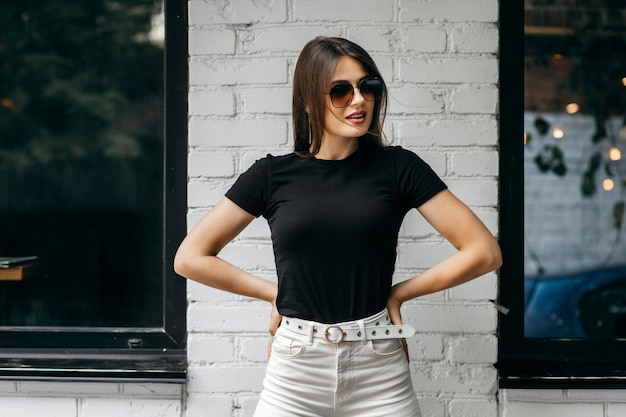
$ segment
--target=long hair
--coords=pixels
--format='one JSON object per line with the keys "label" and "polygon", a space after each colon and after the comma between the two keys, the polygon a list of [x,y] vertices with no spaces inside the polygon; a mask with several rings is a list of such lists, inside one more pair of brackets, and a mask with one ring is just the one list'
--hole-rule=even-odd
{"label": "long hair", "polygon": [[305,45],[298,59],[294,74],[292,111],[294,135],[294,150],[296,154],[306,157],[311,157],[319,152],[324,128],[324,119],[326,103],[325,93],[328,89],[338,61],[341,57],[348,56],[358,61],[368,75],[378,77],[383,83],[381,98],[376,100],[373,113],[372,124],[361,139],[380,147],[385,146],[383,127],[387,104],[387,89],[382,77],[373,60],[363,48],[356,44],[343,38],[331,37],[317,37]]}

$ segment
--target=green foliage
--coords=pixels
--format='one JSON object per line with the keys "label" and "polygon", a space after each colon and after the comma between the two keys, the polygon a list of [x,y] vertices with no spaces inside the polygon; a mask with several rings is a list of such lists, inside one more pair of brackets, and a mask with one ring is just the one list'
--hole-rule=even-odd
{"label": "green foliage", "polygon": [[545,136],[547,133],[549,129],[550,125],[545,119],[541,117],[537,117],[534,122],[534,125],[537,130],[541,136]]}
{"label": "green foliage", "polygon": [[545,145],[541,151],[535,156],[534,160],[540,171],[545,173],[548,172],[552,172],[556,175],[562,177],[566,175],[567,171],[562,150],[558,146],[550,145]]}
{"label": "green foliage", "polygon": [[589,197],[593,195],[597,190],[596,181],[596,174],[601,166],[602,160],[602,156],[600,152],[596,152],[591,155],[587,169],[583,173],[581,187],[581,192],[584,197]]}
{"label": "green foliage", "polygon": [[625,208],[625,204],[624,201],[619,201],[621,202],[616,202],[613,208],[613,225],[615,229],[620,230],[622,227],[624,219]]}
{"label": "green foliage", "polygon": [[0,94],[3,105],[0,109],[0,167],[14,169],[27,166],[26,160],[33,164],[45,163],[60,158],[84,156],[103,148],[102,142],[107,140],[107,132],[136,99],[161,94],[162,76],[162,47],[140,40],[150,29],[151,18],[160,2],[153,0],[108,1],[104,0],[62,1],[48,1],[22,0],[18,2],[3,2],[0,9]]}
{"label": "green foliage", "polygon": [[[159,156],[162,137],[163,47],[148,40],[152,16],[160,12],[161,0],[48,0],[21,0],[0,3],[0,137],[0,185],[4,190],[5,198],[12,189],[15,194],[37,184],[49,191],[53,186],[59,187],[56,192],[69,193],[70,183],[91,177],[92,182],[118,172],[118,185],[128,187],[138,181],[137,175]],[[132,164],[137,167],[122,166]]]}
{"label": "green foliage", "polygon": [[[566,83],[560,84],[558,90],[559,95],[566,96],[570,92],[578,92],[582,94],[582,111],[593,116],[595,130],[590,138],[594,149],[589,156],[586,168],[581,175],[580,191],[583,197],[589,198],[595,195],[598,189],[598,174],[602,168],[607,177],[614,178],[623,176],[619,165],[614,161],[604,159],[600,151],[609,141],[611,146],[616,146],[617,134],[610,129],[609,118],[626,113],[626,91],[621,82],[626,65],[626,38],[619,34],[609,34],[589,28],[581,28],[567,42],[567,55],[572,66]],[[534,156],[534,161],[541,172],[564,176],[567,171],[562,151],[555,145],[546,145]],[[550,68],[547,51],[541,47],[527,49],[527,65]],[[617,202],[613,210],[613,226],[619,231],[623,227],[624,202]],[[546,136],[550,130],[550,122],[538,115],[533,124],[540,137]],[[554,109],[560,112],[562,104],[557,100],[558,105]],[[531,137],[527,134],[526,144],[531,145]],[[626,188],[626,180],[621,183]]]}

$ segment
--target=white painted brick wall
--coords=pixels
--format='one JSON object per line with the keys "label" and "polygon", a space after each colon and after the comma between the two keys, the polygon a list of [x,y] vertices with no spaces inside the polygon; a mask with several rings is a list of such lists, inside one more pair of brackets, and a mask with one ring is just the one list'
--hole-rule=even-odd
{"label": "white painted brick wall", "polygon": [[548,390],[502,390],[500,394],[499,415],[503,417],[621,417],[626,416],[626,395],[623,390],[565,390],[552,389]]}
{"label": "white painted brick wall", "polygon": [[[603,190],[601,183],[607,176],[603,168],[599,170],[596,179],[598,190],[592,198],[583,198],[580,191],[581,175],[588,165],[589,156],[599,150],[592,145],[590,140],[595,130],[595,124],[591,116],[582,115],[552,114],[542,115],[546,120],[561,127],[566,136],[558,141],[549,134],[542,139],[533,125],[536,115],[529,113],[525,116],[525,128],[533,139],[526,145],[525,158],[525,225],[526,247],[536,253],[547,274],[596,267],[599,261],[605,259],[610,252],[615,253],[607,264],[623,264],[626,251],[626,239],[616,239],[616,232],[613,226],[613,205],[622,199],[619,174],[615,177],[616,187],[609,191]],[[541,173],[534,162],[534,157],[544,145],[558,146],[562,149],[568,171],[564,177]],[[531,258],[527,249],[525,260],[525,268],[530,275],[537,272],[537,262]],[[622,118],[614,117],[609,131],[619,132],[623,122]],[[605,159],[609,149],[603,149]],[[623,153],[624,146],[618,143]]]}
{"label": "white painted brick wall", "polygon": [[[346,0],[338,8],[336,0],[305,0],[209,2],[194,0],[190,1],[190,50],[189,227],[193,226],[206,209],[215,204],[242,171],[267,153],[279,154],[291,152],[291,83],[296,59],[303,45],[317,35],[342,36],[356,41],[372,54],[390,87],[389,111],[385,130],[389,141],[417,152],[446,180],[452,190],[473,208],[495,234],[497,230],[497,185],[498,165],[497,142],[497,2],[493,0],[449,0],[434,2],[399,0]],[[497,416],[497,374],[493,365],[497,359],[497,313],[491,302],[497,295],[497,275],[493,273],[460,287],[412,301],[404,307],[404,318],[414,324],[420,333],[409,341],[414,384],[425,416]],[[192,284],[189,289],[188,330],[190,368],[186,417],[207,416],[243,417],[252,415],[264,375],[269,307],[266,303],[227,294]],[[396,281],[412,276],[455,252],[417,213],[409,213],[401,231]],[[267,279],[276,279],[268,228],[262,219],[257,220],[222,253],[227,260]]]}
{"label": "white painted brick wall", "polygon": [[184,385],[177,384],[129,383],[123,384],[117,383],[39,382],[29,381],[13,382],[1,381],[0,386],[0,417],[29,417],[33,416],[68,417],[95,417],[126,416],[157,417],[180,417],[183,412]]}

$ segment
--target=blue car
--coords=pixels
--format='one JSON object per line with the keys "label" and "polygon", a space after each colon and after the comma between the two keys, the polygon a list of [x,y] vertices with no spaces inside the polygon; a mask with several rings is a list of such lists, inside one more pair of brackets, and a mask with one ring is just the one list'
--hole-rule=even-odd
{"label": "blue car", "polygon": [[525,300],[524,335],[528,338],[571,338],[575,339],[598,338],[626,338],[626,264],[561,275],[548,276],[542,275],[525,277]]}

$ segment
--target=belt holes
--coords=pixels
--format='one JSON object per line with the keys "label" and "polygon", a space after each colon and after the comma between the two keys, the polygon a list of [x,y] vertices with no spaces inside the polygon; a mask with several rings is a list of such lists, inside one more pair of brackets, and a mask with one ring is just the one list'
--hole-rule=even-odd
{"label": "belt holes", "polygon": [[390,333],[391,332],[387,329],[385,332],[386,335],[389,335]]}
{"label": "belt holes", "polygon": [[286,325],[290,325],[290,324],[289,320],[287,320],[285,321]]}
{"label": "belt holes", "polygon": [[376,336],[376,331],[374,331],[376,330],[372,331],[372,336]]}
{"label": "belt holes", "polygon": [[347,335],[347,333],[343,332],[343,337],[346,337]]}
{"label": "belt holes", "polygon": [[360,330],[357,334],[358,337],[361,337],[361,333]]}
{"label": "belt holes", "polygon": [[303,326],[302,328],[302,325],[298,325],[298,330],[302,330]]}
{"label": "belt holes", "polygon": [[317,334],[318,332],[318,330],[314,328],[313,331],[314,334]]}
{"label": "belt holes", "polygon": [[375,323],[375,326],[379,326],[380,324],[379,320],[378,322],[377,320]]}
{"label": "belt holes", "polygon": [[400,328],[398,331],[399,334],[402,334],[403,332],[402,328],[401,330]]}

